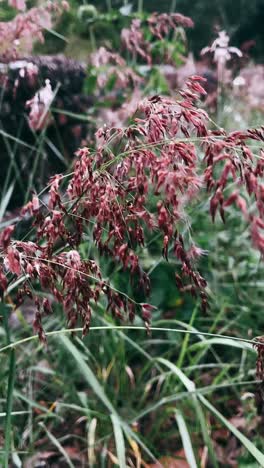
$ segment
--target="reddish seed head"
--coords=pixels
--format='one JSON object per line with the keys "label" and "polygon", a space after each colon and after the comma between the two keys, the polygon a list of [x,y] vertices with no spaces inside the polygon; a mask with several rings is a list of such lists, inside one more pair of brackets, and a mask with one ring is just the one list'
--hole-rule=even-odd
{"label": "reddish seed head", "polygon": [[[82,258],[79,247],[82,242],[94,242],[95,258],[106,257],[124,270],[131,280],[131,287],[147,296],[150,292],[151,282],[141,263],[141,249],[150,232],[161,237],[161,253],[168,262],[174,255],[176,283],[181,292],[188,292],[195,297],[200,297],[202,310],[207,310],[206,281],[197,271],[196,264],[203,251],[199,246],[188,244],[191,220],[188,216],[189,210],[204,192],[205,187],[210,193],[210,212],[214,221],[218,212],[223,219],[232,206],[245,217],[250,226],[253,245],[264,255],[264,187],[260,180],[263,174],[262,159],[256,163],[245,143],[248,138],[258,139],[262,138],[263,131],[237,132],[227,135],[223,132],[207,130],[208,117],[205,112],[197,107],[197,99],[203,92],[200,76],[193,76],[188,80],[179,100],[157,95],[141,100],[137,116],[130,126],[120,129],[104,127],[97,132],[98,146],[90,153],[88,147],[78,150],[72,175],[62,185],[62,175],[55,175],[50,182],[48,207],[41,206],[36,194],[20,214],[33,216],[32,224],[38,233],[35,242],[10,240],[15,231],[13,226],[1,231],[0,241],[4,266],[16,276],[26,273],[31,281],[39,280],[40,286],[62,305],[69,326],[74,327],[79,321],[83,324],[84,334],[89,330],[92,304],[105,297],[109,312],[119,321],[127,317],[133,321],[137,310],[141,311],[143,321],[149,326],[154,307],[144,302],[139,305],[130,300],[121,292],[115,291],[102,277],[99,266],[94,260]],[[37,307],[35,326],[41,339],[45,340],[41,322],[42,316],[51,312],[50,301],[36,301]],[[139,24],[137,20],[125,39],[130,47],[136,40],[137,54],[141,54],[142,37]],[[165,34],[168,18],[153,16],[151,23],[152,28],[159,28],[159,34]],[[241,193],[241,186],[246,188],[256,207],[254,217],[248,209],[248,204]],[[193,140],[201,142],[199,152],[204,151],[204,166],[199,159]],[[7,284],[0,264],[0,289],[4,290]],[[178,21],[183,20],[176,16],[172,21]]]}

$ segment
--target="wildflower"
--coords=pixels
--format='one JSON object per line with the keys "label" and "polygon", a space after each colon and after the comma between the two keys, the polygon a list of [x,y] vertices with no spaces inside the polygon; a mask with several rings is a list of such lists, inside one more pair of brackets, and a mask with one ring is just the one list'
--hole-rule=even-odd
{"label": "wildflower", "polygon": [[29,119],[29,124],[32,129],[37,130],[41,130],[50,123],[51,117],[49,111],[49,109],[54,97],[54,94],[51,87],[50,80],[46,79],[45,82],[45,87],[41,88],[34,96],[34,97],[26,102],[26,107],[30,108]]}
{"label": "wildflower", "polygon": [[209,52],[214,54],[214,62],[224,64],[232,58],[232,54],[234,54],[238,56],[238,57],[242,57],[242,53],[238,48],[234,47],[230,47],[229,44],[230,38],[227,33],[224,30],[219,32],[218,37],[213,42],[211,46],[203,48],[201,52],[201,56]]}
{"label": "wildflower", "polygon": [[229,37],[225,30],[219,32],[218,36],[213,42],[211,46],[203,48],[200,55],[204,55],[210,52],[213,56],[213,60],[217,65],[218,74],[218,78],[222,83],[224,80],[224,73],[227,62],[231,60],[233,55],[235,55],[241,58],[243,54],[242,54],[241,50],[235,47],[229,46],[230,37]]}
{"label": "wildflower", "polygon": [[[44,42],[44,37],[42,32],[45,28],[50,29],[52,26],[52,17],[50,12],[45,7],[41,6],[39,7],[35,7],[23,13],[18,14],[13,20],[6,22],[0,22],[0,53],[2,60],[7,61],[14,60],[26,54],[31,52],[35,41]],[[14,0],[13,3],[22,8],[25,4],[20,0]]]}
{"label": "wildflower", "polygon": [[142,31],[140,28],[142,22],[138,19],[133,19],[130,28],[124,28],[121,32],[121,40],[123,45],[127,50],[131,52],[133,56],[139,55],[140,56],[147,61],[148,64],[151,64],[150,47],[149,43],[145,39]]}

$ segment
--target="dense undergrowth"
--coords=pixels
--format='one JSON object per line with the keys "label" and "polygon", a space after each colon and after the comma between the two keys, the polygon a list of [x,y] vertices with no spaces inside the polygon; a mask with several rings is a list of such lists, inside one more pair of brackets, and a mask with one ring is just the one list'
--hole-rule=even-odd
{"label": "dense undergrowth", "polygon": [[[6,189],[1,202],[1,284],[2,290],[0,339],[1,343],[0,394],[2,430],[1,439],[3,466],[101,466],[150,466],[231,466],[252,467],[264,465],[261,343],[257,346],[260,357],[256,376],[253,339],[263,334],[262,306],[263,302],[263,245],[261,236],[263,209],[260,194],[263,165],[260,150],[263,134],[245,130],[261,127],[262,113],[243,113],[240,102],[223,90],[223,82],[218,88],[218,104],[215,114],[207,120],[205,105],[200,99],[203,82],[195,76],[181,94],[169,89],[155,61],[169,59],[180,63],[185,49],[184,34],[177,22],[191,27],[190,19],[153,16],[149,24],[144,14],[142,32],[137,18],[123,34],[125,51],[122,56],[101,48],[91,59],[90,73],[86,82],[86,92],[95,93],[97,101],[87,115],[96,127],[107,118],[120,124],[120,129],[100,128],[88,149],[81,150],[63,177],[52,179],[50,195],[39,184],[37,164],[30,180],[34,193],[32,205],[29,185],[21,197],[30,204],[21,212],[7,210],[13,192]],[[48,102],[44,110],[33,101],[28,105],[39,158],[47,151],[43,143],[47,128],[52,122],[52,96],[46,83]],[[16,164],[13,157],[23,143],[19,133],[15,136],[3,135],[9,149],[11,169]],[[210,173],[213,159],[226,153],[227,157]],[[165,182],[174,170],[176,180]],[[204,174],[211,190],[209,195],[204,183]]]}

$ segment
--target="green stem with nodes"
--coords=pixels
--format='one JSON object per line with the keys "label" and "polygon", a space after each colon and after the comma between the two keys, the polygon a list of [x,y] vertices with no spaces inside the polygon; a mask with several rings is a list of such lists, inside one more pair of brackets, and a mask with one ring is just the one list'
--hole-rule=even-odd
{"label": "green stem with nodes", "polygon": [[[199,336],[208,336],[214,338],[219,338],[223,339],[230,340],[247,343],[252,345],[262,345],[263,347],[263,342],[255,340],[253,340],[232,336],[203,332],[191,330],[185,330],[173,328],[155,327],[149,327],[149,332],[159,331],[162,332],[173,332],[185,334],[191,334]],[[121,326],[109,326],[94,326],[90,327],[90,331],[113,330],[127,330],[146,331],[146,327],[142,326],[131,326],[127,325]],[[38,339],[38,335],[32,335],[30,336],[9,344],[1,348],[0,349],[0,353],[4,352],[8,350],[13,349],[27,342],[33,341]],[[66,333],[71,333],[82,332],[84,328],[73,328],[69,329],[65,329],[48,332],[46,332],[46,337],[54,336]]]}

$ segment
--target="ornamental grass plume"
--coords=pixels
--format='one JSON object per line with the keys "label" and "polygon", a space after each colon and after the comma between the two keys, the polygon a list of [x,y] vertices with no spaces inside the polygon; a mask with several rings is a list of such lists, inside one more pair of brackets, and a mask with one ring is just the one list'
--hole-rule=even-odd
{"label": "ornamental grass plume", "polygon": [[188,209],[206,190],[210,201],[210,212],[213,222],[219,213],[224,222],[230,205],[235,205],[248,224],[251,233],[253,246],[264,256],[264,186],[262,181],[264,162],[263,152],[255,154],[247,143],[252,140],[256,142],[264,142],[264,128],[227,133],[223,130],[208,130],[208,116],[197,104],[200,96],[205,94],[203,86],[204,78],[191,76],[177,99],[156,95],[142,100],[130,125],[124,128],[100,128],[97,132],[97,147],[94,152],[85,147],[80,149],[77,153],[73,172],[66,177],[58,174],[51,179],[48,187],[49,199],[47,205],[37,194],[21,211],[21,220],[30,218],[35,234],[31,239],[16,240],[16,225],[9,226],[2,231],[0,237],[1,256],[0,287],[3,296],[9,284],[21,277],[22,286],[18,293],[17,304],[27,296],[34,297],[37,311],[34,326],[41,340],[46,341],[41,319],[52,312],[50,299],[36,296],[31,287],[32,283],[39,282],[41,288],[62,305],[69,327],[74,328],[78,321],[82,322],[84,335],[89,330],[93,305],[105,296],[108,311],[117,319],[133,321],[136,314],[140,313],[147,328],[150,324],[153,306],[147,302],[139,303],[124,293],[115,289],[102,275],[99,264],[93,258],[83,259],[80,253],[80,246],[87,232],[92,229],[92,239],[99,258],[106,256],[128,273],[133,287],[139,289],[146,299],[150,292],[151,282],[140,261],[140,253],[149,235],[158,234],[162,240],[161,254],[168,261],[174,257],[178,263],[175,269],[175,287],[200,299],[202,311],[206,311],[208,304],[205,280],[197,268],[197,260],[205,252],[188,240],[192,221],[188,216]]}

